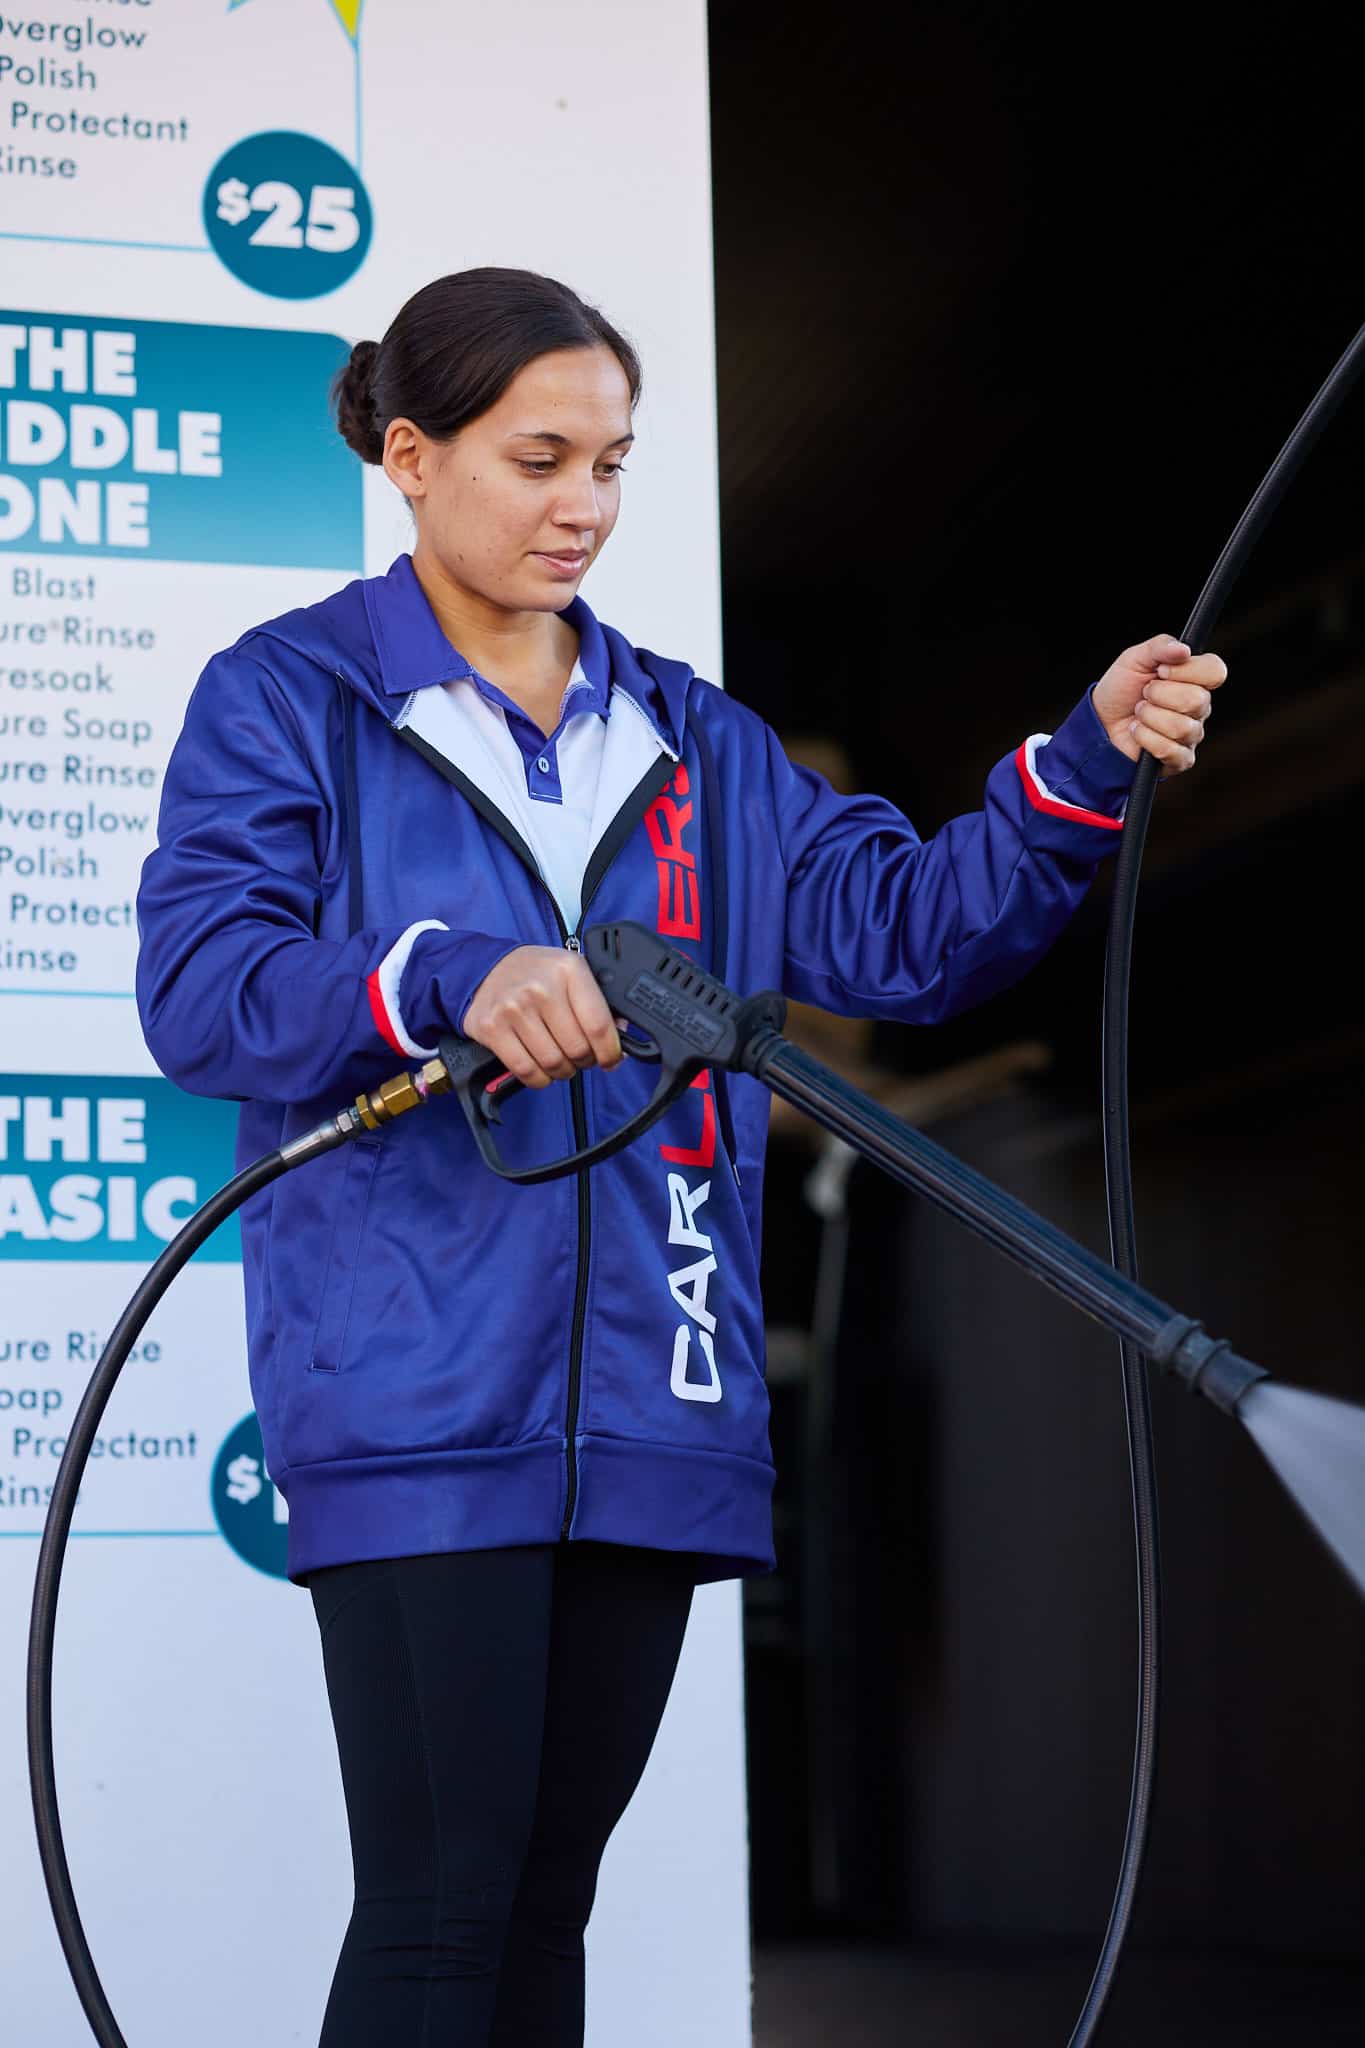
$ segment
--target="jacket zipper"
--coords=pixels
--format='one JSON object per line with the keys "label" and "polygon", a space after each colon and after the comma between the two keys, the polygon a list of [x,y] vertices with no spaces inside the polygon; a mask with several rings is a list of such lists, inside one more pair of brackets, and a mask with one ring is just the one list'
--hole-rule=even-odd
{"label": "jacket zipper", "polygon": [[[599,842],[585,872],[578,925],[572,935],[528,845],[481,790],[417,734],[395,726],[396,733],[460,791],[517,856],[547,897],[564,949],[581,955],[581,932],[586,912],[611,862],[676,769],[676,760],[662,754],[636,785]],[[578,1476],[575,1443],[581,1392],[581,1367],[591,1249],[591,1210],[587,1168],[578,1171],[578,1252],[569,1364],[569,1383],[566,1410],[566,1499],[559,1539],[567,1538],[578,1498]],[[575,1074],[569,1082],[575,1150],[587,1145],[586,1092],[582,1074]]]}
{"label": "jacket zipper", "polygon": [[[577,1504],[578,1480],[575,1442],[581,1394],[581,1368],[591,1250],[591,1204],[588,1168],[578,1171],[578,1256],[575,1295],[571,1332],[568,1393],[566,1411],[566,1500],[559,1540],[566,1540]],[[621,842],[617,842],[614,827],[632,810],[641,790],[639,784],[597,849],[611,845],[605,859],[591,861],[583,879],[585,884],[577,928],[570,935],[554,898],[550,898],[567,951],[582,955],[581,935],[588,908]],[[576,1151],[587,1146],[586,1089],[582,1076],[576,1073],[569,1082]],[[632,830],[653,797],[648,795],[630,826]],[[669,777],[675,764],[668,762]]]}
{"label": "jacket zipper", "polygon": [[[578,1255],[569,1362],[569,1380],[566,1410],[566,1499],[559,1540],[566,1540],[577,1503],[578,1478],[575,1442],[581,1394],[581,1368],[591,1250],[591,1204],[588,1168],[577,1172]],[[575,1074],[569,1084],[576,1151],[587,1145],[586,1090],[581,1074]],[[565,948],[573,953],[581,954],[581,913],[578,930],[564,937]]]}
{"label": "jacket zipper", "polygon": [[[577,1263],[569,1361],[569,1379],[566,1409],[566,1499],[559,1540],[566,1540],[576,1506],[578,1481],[575,1441],[581,1394],[581,1365],[591,1251],[591,1202],[587,1167],[577,1172]],[[586,1091],[582,1075],[576,1073],[569,1082],[575,1151],[587,1146]],[[559,929],[562,947],[573,954],[582,955],[581,932],[587,902],[581,906],[578,928],[570,934],[557,903],[546,886],[545,891]],[[544,888],[545,884],[538,867],[533,872]]]}

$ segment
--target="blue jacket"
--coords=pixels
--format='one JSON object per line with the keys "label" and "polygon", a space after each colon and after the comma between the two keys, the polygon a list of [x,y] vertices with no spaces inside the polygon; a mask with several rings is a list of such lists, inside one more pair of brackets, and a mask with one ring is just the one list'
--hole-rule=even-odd
{"label": "blue jacket", "polygon": [[[290,1506],[289,1572],[377,1556],[588,1539],[700,1552],[702,1579],[771,1570],[771,1460],[757,1263],[768,1092],[749,1077],[704,1076],[641,1142],[585,1175],[528,1188],[505,1185],[481,1167],[458,1107],[449,1097],[280,1179],[242,1212],[250,1372],[270,1473]],[[409,728],[427,690],[467,676],[403,554],[387,572],[254,628],[203,670],[167,771],[158,834],[140,883],[138,997],[147,1042],[162,1071],[188,1091],[241,1100],[239,1165],[286,1142],[405,1064],[393,1032],[433,1046],[506,951],[567,937],[528,851],[468,773]],[[1114,843],[1133,765],[1108,741],[1086,695],[1052,739],[1027,742],[991,771],[982,811],[955,819],[926,842],[888,801],[837,795],[820,775],[792,765],[760,717],[680,664],[632,647],[576,600],[569,610],[588,679],[626,692],[653,732],[652,762],[597,847],[584,882],[585,923],[631,918],[657,927],[742,994],[770,987],[834,1011],[930,1024],[1016,980],[1054,941]],[[547,1159],[614,1128],[651,1092],[652,1070],[630,1063],[517,1097],[503,1126],[509,1155]]]}

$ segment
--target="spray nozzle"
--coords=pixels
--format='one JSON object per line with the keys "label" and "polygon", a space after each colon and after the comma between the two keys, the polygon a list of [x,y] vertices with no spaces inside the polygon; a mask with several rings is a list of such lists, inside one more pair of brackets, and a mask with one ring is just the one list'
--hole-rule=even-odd
{"label": "spray nozzle", "polygon": [[1240,1401],[1252,1386],[1269,1377],[1265,1370],[1233,1352],[1228,1341],[1211,1338],[1196,1320],[1178,1340],[1169,1356],[1161,1359],[1161,1363],[1183,1381],[1190,1392],[1201,1394],[1227,1415],[1234,1415]]}

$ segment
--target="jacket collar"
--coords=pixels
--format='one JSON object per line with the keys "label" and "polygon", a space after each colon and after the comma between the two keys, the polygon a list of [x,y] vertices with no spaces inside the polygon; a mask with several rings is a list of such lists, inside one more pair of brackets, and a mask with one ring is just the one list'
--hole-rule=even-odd
{"label": "jacket collar", "polygon": [[[336,668],[393,725],[415,690],[425,690],[437,682],[461,682],[474,673],[465,656],[449,644],[408,555],[399,555],[384,574],[360,578],[335,597],[294,616],[309,623],[308,650],[320,656],[324,613],[336,646]],[[564,609],[579,638],[579,662],[593,688],[621,688],[634,700],[673,754],[681,754],[692,673],[686,662],[672,662],[631,643],[613,627],[604,627],[580,597]],[[360,655],[350,620],[356,593],[362,596],[375,655]]]}
{"label": "jacket collar", "polygon": [[[416,575],[411,555],[404,553],[397,557],[385,575],[366,579],[362,589],[380,666],[380,693],[386,698],[404,700],[416,689],[477,677],[475,670],[447,638]],[[611,657],[604,630],[581,597],[575,597],[562,615],[580,635],[579,661],[589,683],[604,703],[613,678]]]}

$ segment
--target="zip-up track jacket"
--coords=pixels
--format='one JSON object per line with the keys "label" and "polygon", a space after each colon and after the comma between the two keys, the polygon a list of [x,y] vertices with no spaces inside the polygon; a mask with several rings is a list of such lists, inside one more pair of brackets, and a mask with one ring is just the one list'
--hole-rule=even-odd
{"label": "zip-up track jacket", "polygon": [[[583,1175],[523,1189],[482,1168],[457,1105],[448,1098],[283,1177],[242,1213],[250,1372],[271,1476],[289,1503],[289,1572],[374,1557],[586,1538],[694,1552],[703,1580],[772,1569],[771,1479],[758,1256],[768,1092],[749,1077],[706,1074],[637,1145]],[[138,1003],[149,1047],[165,1074],[189,1091],[241,1100],[238,1165],[298,1135],[455,1029],[484,975],[515,946],[573,944],[528,847],[482,789],[440,685],[468,678],[403,554],[388,571],[257,627],[206,665],[169,764],[154,850],[139,889]],[[1115,841],[1133,766],[1108,740],[1086,695],[1054,736],[1027,741],[991,771],[981,811],[955,819],[926,842],[886,800],[838,796],[819,774],[791,765],[763,720],[683,665],[634,648],[574,600],[584,670],[614,691],[582,923],[628,918],[650,924],[743,994],[770,987],[834,1011],[929,1024],[1010,984],[1054,941]],[[629,1062],[516,1098],[500,1139],[513,1161],[556,1157],[618,1126],[652,1091],[653,1071]]]}

